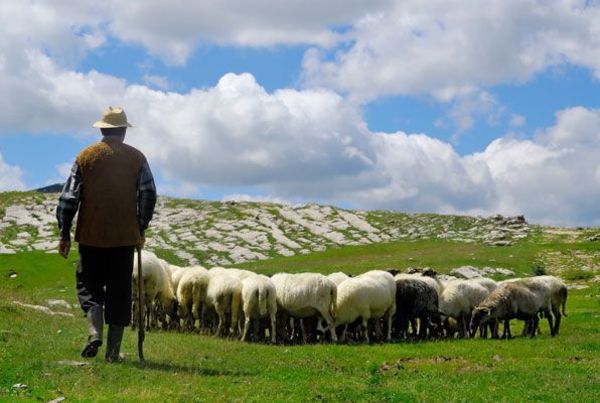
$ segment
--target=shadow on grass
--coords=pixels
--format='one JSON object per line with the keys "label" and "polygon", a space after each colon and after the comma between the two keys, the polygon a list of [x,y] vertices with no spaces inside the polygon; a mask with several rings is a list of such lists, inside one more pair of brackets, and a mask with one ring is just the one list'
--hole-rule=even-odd
{"label": "shadow on grass", "polygon": [[147,360],[143,363],[136,361],[131,361],[123,362],[122,365],[142,370],[150,370],[168,372],[181,372],[203,376],[234,376],[238,377],[251,376],[257,375],[255,373],[243,370],[216,369],[196,366],[192,366],[165,362],[149,361]]}

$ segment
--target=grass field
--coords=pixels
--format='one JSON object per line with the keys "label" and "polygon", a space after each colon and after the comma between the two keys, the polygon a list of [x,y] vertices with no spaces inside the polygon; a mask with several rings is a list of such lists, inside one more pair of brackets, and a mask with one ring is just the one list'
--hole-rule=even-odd
{"label": "grass field", "polygon": [[[543,335],[533,339],[517,337],[512,340],[456,340],[364,345],[331,345],[277,346],[250,344],[198,335],[156,331],[147,333],[145,348],[148,363],[142,368],[136,358],[136,332],[126,331],[123,349],[128,361],[120,364],[106,364],[100,356],[78,366],[69,361],[81,362],[79,352],[84,339],[85,322],[77,309],[62,311],[75,313],[75,317],[52,316],[17,306],[13,301],[44,305],[47,299],[63,299],[75,304],[74,277],[76,254],[65,260],[56,255],[32,252],[0,257],[0,401],[28,400],[41,402],[64,396],[69,401],[455,401],[598,401],[600,393],[600,287],[597,283],[584,290],[571,290],[560,337],[548,337],[547,323],[542,324]],[[514,268],[520,274],[531,274],[532,263],[546,250],[586,250],[595,246],[587,243],[567,244],[529,240],[509,248],[490,248],[479,245],[436,241],[401,242],[335,249],[313,254],[249,263],[245,267],[269,274],[278,271],[343,271],[355,273],[374,268],[431,266],[441,271],[464,264]],[[522,324],[515,322],[515,333],[519,333]],[[26,384],[27,388],[16,388],[15,384]],[[8,277],[14,270],[16,278]]]}

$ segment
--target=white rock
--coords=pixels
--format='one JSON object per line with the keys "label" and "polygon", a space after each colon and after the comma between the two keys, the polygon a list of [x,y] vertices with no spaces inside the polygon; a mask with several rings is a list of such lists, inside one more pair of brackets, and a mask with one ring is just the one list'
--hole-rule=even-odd
{"label": "white rock", "polygon": [[450,274],[457,277],[469,279],[471,278],[482,277],[482,271],[474,267],[470,266],[462,266],[464,267],[456,268],[450,271]]}
{"label": "white rock", "polygon": [[364,232],[371,233],[376,233],[380,231],[365,220],[361,218],[355,214],[345,211],[339,209],[338,214],[352,226]]}
{"label": "white rock", "polygon": [[21,301],[12,301],[13,303],[14,304],[25,308],[32,309],[51,316],[56,316],[54,315],[69,317],[73,317],[74,315],[70,313],[60,312],[55,312],[53,311],[49,308],[45,306],[28,304],[20,302]]}
{"label": "white rock", "polygon": [[16,251],[5,246],[0,244],[0,254],[16,254]]}
{"label": "white rock", "polygon": [[71,309],[71,303],[70,305],[67,301],[59,299],[48,299],[46,302],[49,307],[60,307],[68,309]]}
{"label": "white rock", "polygon": [[49,250],[57,248],[57,243],[56,241],[52,242],[48,241],[44,241],[40,242],[37,242],[31,245],[34,250]]}

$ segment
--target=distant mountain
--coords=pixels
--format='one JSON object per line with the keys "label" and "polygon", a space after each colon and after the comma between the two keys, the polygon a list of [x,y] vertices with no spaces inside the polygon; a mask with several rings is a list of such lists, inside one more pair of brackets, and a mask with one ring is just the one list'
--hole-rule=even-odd
{"label": "distant mountain", "polygon": [[33,190],[33,191],[41,193],[57,193],[61,192],[64,184],[60,183],[56,183],[51,185]]}

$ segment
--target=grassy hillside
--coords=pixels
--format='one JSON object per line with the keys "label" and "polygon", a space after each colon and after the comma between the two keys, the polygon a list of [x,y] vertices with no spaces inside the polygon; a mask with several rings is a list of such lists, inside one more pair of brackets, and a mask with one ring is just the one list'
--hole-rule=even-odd
{"label": "grassy hillside", "polygon": [[[568,311],[559,338],[548,337],[547,323],[542,324],[543,335],[532,340],[518,337],[509,341],[475,339],[365,345],[332,345],[278,346],[250,344],[198,335],[156,331],[147,334],[145,367],[136,362],[136,332],[126,331],[123,349],[128,361],[117,365],[106,365],[100,357],[85,362],[78,356],[85,337],[85,321],[76,305],[74,272],[77,259],[76,247],[68,261],[48,252],[56,246],[54,214],[56,195],[12,192],[0,194],[0,401],[46,401],[63,396],[70,401],[461,401],[596,401],[600,393],[600,251],[599,242],[591,240],[599,229],[546,228],[499,217],[482,218],[387,212],[356,212],[325,206],[286,206],[263,203],[224,203],[162,198],[149,236],[149,248],[172,263],[185,264],[195,261],[241,267],[263,273],[311,271],[325,273],[340,271],[355,274],[372,269],[431,267],[444,274],[459,266],[506,268],[523,277],[548,271],[584,288],[569,290]],[[50,307],[45,313],[22,304]],[[67,301],[68,306],[53,306],[51,300]],[[515,321],[513,333],[518,335],[522,325]]]}
{"label": "grassy hillside", "polygon": [[[456,401],[460,400],[493,401],[595,401],[600,393],[600,286],[591,282],[589,288],[570,291],[567,316],[558,338],[548,337],[547,323],[542,325],[543,335],[532,340],[518,337],[509,341],[487,340],[456,340],[432,342],[355,345],[274,346],[250,344],[198,335],[156,331],[148,333],[145,351],[149,363],[143,367],[136,362],[136,332],[126,331],[123,349],[128,361],[117,365],[106,365],[100,357],[80,364],[79,352],[84,338],[85,324],[78,309],[52,308],[56,311],[72,313],[74,317],[52,316],[15,305],[13,301],[43,305],[50,299],[63,299],[75,305],[74,274],[76,253],[66,260],[54,255],[37,252],[2,256],[0,262],[0,400],[46,401],[63,396],[70,401],[223,401]],[[442,241],[401,242],[346,247],[313,254],[247,263],[249,267],[261,272],[313,270],[324,272],[339,270],[356,273],[371,268],[386,267],[431,266],[443,270],[460,264],[511,266],[523,273],[530,271],[535,256],[542,250],[579,251],[594,245],[526,242],[504,249]],[[515,323],[515,333],[522,325]]]}

